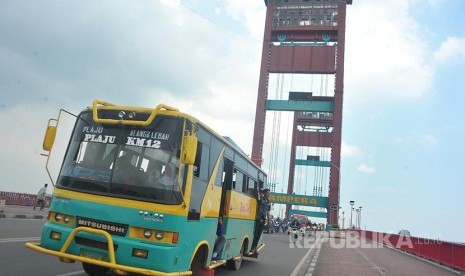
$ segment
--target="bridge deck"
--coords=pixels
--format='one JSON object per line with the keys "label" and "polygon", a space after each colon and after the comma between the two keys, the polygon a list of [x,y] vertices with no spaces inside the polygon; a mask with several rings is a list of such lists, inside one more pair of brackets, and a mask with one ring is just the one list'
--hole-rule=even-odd
{"label": "bridge deck", "polygon": [[[394,275],[398,276],[407,275],[433,276],[450,275],[464,275],[463,272],[458,272],[451,269],[447,269],[418,258],[380,245],[367,240],[354,239],[349,237],[336,238],[332,237],[328,238],[326,232],[319,232],[326,237],[321,239],[320,246],[316,246],[308,261],[307,266],[302,268],[301,272],[307,272],[299,275],[312,276],[335,276],[339,275],[350,276]],[[282,233],[272,235],[265,235],[264,238],[268,240],[269,246],[259,262],[263,265],[272,267],[264,258],[268,254],[273,255],[269,262],[276,263],[276,259],[283,259],[283,255],[292,255],[292,250],[305,250],[303,249],[289,249],[288,236]],[[31,206],[20,206],[6,205],[0,212],[0,218],[24,218],[45,219],[48,212],[48,208],[43,211],[33,210]],[[270,275],[263,268],[258,267],[258,271],[266,272],[264,275]],[[311,236],[313,241],[307,244],[312,245],[315,236]],[[276,244],[272,243],[275,239]]]}
{"label": "bridge deck", "polygon": [[355,241],[343,238],[335,238],[331,237],[323,240],[320,248],[316,250],[306,276],[340,275],[351,276],[358,276],[362,275],[366,276],[391,275],[419,275],[424,276],[457,275],[458,273],[452,270],[421,260],[416,257],[389,248],[383,247],[376,243],[367,240],[359,241],[360,245]]}

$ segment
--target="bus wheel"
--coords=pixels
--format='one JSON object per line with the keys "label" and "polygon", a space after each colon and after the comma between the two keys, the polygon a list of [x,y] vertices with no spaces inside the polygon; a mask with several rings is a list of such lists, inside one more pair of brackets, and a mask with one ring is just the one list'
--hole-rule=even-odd
{"label": "bus wheel", "polygon": [[191,267],[192,275],[195,276],[203,276],[214,275],[214,270],[208,270],[204,268],[203,255],[205,255],[200,252],[197,252],[192,262]]}
{"label": "bus wheel", "polygon": [[92,276],[104,276],[110,269],[106,267],[99,266],[87,263],[83,262],[85,263],[82,263],[84,271],[89,275]]}
{"label": "bus wheel", "polygon": [[234,270],[236,271],[240,269],[242,263],[244,247],[244,244],[242,244],[240,251],[240,255],[238,259],[236,260],[232,259],[227,261],[226,263],[226,267],[229,269]]}

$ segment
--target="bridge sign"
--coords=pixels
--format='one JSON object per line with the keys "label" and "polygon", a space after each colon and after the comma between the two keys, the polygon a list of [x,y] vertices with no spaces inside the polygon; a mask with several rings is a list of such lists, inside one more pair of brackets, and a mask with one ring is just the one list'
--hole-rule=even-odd
{"label": "bridge sign", "polygon": [[328,204],[328,197],[312,196],[298,195],[294,194],[274,193],[270,193],[270,197],[269,198],[271,203],[286,204],[306,206],[319,207],[327,208]]}

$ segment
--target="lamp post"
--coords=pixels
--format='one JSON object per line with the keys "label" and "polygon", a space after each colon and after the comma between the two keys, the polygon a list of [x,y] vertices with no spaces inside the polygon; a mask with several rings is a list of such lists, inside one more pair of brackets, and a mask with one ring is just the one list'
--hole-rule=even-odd
{"label": "lamp post", "polygon": [[[340,167],[331,162],[330,163],[333,167],[337,169],[338,173],[338,185],[340,191],[341,188],[341,174]],[[338,200],[337,206],[340,207],[337,210],[337,216],[339,219],[339,209],[342,208],[338,205],[340,205],[339,201],[339,197]]]}
{"label": "lamp post", "polygon": [[350,209],[351,207],[350,216],[350,220],[349,229],[353,228],[352,227],[352,217],[353,209],[354,201],[351,201],[349,202],[351,206]]}
{"label": "lamp post", "polygon": [[331,227],[332,223],[332,206],[330,207],[329,220],[329,224]]}
{"label": "lamp post", "polygon": [[356,213],[356,216],[355,229],[359,229],[359,209],[355,209]]}
{"label": "lamp post", "polygon": [[344,216],[345,212],[343,210],[342,215],[343,215],[342,218],[342,229],[345,229],[345,217]]}
{"label": "lamp post", "polygon": [[361,229],[361,218],[362,206],[359,206],[359,229]]}
{"label": "lamp post", "polygon": [[331,204],[330,211],[330,215],[329,219],[330,217],[329,221],[331,228],[333,224],[332,214],[334,210],[336,210],[337,207],[336,204],[332,203],[334,204]]}

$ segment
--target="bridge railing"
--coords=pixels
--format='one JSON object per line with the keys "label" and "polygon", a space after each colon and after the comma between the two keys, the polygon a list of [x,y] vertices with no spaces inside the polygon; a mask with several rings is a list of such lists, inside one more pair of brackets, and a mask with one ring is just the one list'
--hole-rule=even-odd
{"label": "bridge railing", "polygon": [[465,271],[465,244],[461,243],[455,243],[443,241],[436,239],[432,239],[402,235],[359,230],[354,230],[363,238],[389,246],[397,249],[420,257],[452,268],[458,270]]}
{"label": "bridge railing", "polygon": [[[0,191],[0,199],[5,200],[5,205],[27,206],[34,206],[35,203],[37,199],[37,195],[35,194],[18,193],[14,192],[8,192]],[[51,198],[51,196],[47,195],[46,196],[46,205],[48,208]]]}

